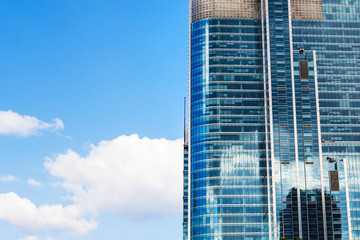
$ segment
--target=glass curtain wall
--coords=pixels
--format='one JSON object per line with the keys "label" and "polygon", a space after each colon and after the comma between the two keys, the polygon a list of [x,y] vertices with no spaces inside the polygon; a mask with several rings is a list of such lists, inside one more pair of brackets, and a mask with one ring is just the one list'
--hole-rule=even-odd
{"label": "glass curtain wall", "polygon": [[220,239],[224,240],[243,239],[266,239],[269,235],[268,212],[266,154],[263,77],[262,72],[261,29],[259,19],[220,19],[214,18],[195,21],[191,26],[191,201],[191,239],[202,240]]}
{"label": "glass curtain wall", "polygon": [[190,43],[190,99],[189,176],[189,240],[256,240],[285,238],[292,239],[360,239],[360,35],[360,0],[265,0],[257,2],[241,0],[191,0]]}

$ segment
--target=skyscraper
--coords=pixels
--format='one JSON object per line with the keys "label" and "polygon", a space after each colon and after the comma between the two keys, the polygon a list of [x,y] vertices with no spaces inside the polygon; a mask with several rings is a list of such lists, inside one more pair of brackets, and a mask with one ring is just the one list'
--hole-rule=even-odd
{"label": "skyscraper", "polygon": [[190,0],[190,29],[189,136],[185,151],[189,169],[184,178],[189,184],[185,186],[184,204],[188,204],[184,211],[184,239],[197,240],[258,240],[287,238],[292,239],[360,239],[360,0]]}

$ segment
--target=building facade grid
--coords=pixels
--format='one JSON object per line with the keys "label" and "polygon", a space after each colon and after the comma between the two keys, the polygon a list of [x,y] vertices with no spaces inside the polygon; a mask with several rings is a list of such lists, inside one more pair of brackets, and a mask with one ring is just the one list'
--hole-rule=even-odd
{"label": "building facade grid", "polygon": [[360,0],[264,0],[260,1],[222,0],[191,0],[190,5],[190,22],[189,145],[184,158],[189,168],[185,178],[184,199],[184,239],[199,240],[260,240],[287,237],[291,239],[360,239],[360,34]]}

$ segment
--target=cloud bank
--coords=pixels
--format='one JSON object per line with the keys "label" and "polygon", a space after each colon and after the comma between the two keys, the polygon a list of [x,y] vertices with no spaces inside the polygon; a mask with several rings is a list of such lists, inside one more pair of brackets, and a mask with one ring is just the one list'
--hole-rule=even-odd
{"label": "cloud bank", "polygon": [[[110,141],[102,141],[97,145],[92,146],[87,156],[83,157],[71,150],[57,156],[53,159],[47,158],[44,164],[50,173],[61,181],[61,185],[70,193],[72,202],[70,206],[54,205],[45,205],[37,206],[28,199],[20,197],[15,193],[0,194],[0,220],[4,220],[29,236],[27,240],[37,239],[35,235],[44,232],[56,232],[74,235],[84,235],[97,228],[97,223],[93,220],[88,220],[89,216],[94,216],[98,213],[105,211],[113,213],[122,218],[138,221],[164,217],[181,216],[182,208],[182,140],[174,140],[141,138],[137,135],[130,136],[122,136]],[[42,184],[30,178],[27,183],[34,186],[39,186]]]}
{"label": "cloud bank", "polygon": [[39,133],[39,132],[43,130],[58,131],[64,129],[64,124],[60,119],[56,118],[52,120],[52,123],[47,123],[40,120],[35,117],[25,115],[21,115],[10,110],[8,111],[0,111],[0,135],[14,135],[23,137],[27,137],[31,135],[35,135]]}
{"label": "cloud bank", "polygon": [[54,159],[46,159],[45,166],[52,175],[62,179],[64,188],[71,193],[75,205],[83,212],[97,213],[101,211],[107,211],[115,213],[123,218],[141,220],[181,214],[182,174],[182,140],[174,140],[141,138],[137,135],[122,136],[110,141],[102,141],[96,146],[92,146],[88,155],[83,157],[71,150],[59,155]]}
{"label": "cloud bank", "polygon": [[82,215],[76,207],[72,206],[64,207],[60,205],[43,205],[38,207],[28,199],[19,197],[16,193],[11,192],[6,194],[0,194],[0,219],[4,220],[24,232],[30,232],[28,233],[38,232],[44,230],[49,230],[63,232],[74,235],[80,235],[85,234],[94,229],[97,228],[97,223],[93,221],[89,221],[82,218]]}

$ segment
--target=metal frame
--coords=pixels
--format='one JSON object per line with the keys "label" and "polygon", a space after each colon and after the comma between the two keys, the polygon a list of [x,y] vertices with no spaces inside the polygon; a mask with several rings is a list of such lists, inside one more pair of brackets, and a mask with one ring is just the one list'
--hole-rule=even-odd
{"label": "metal frame", "polygon": [[293,55],[293,49],[292,28],[292,19],[291,0],[288,0],[288,9],[289,31],[290,51],[291,73],[292,90],[293,108],[293,114],[294,122],[293,120],[294,128],[294,138],[295,150],[296,172],[297,192],[298,204],[298,208],[299,216],[298,214],[299,228],[299,238],[303,238],[302,226],[301,205],[300,179],[299,166],[298,148],[297,129],[297,123],[296,106],[295,85]]}
{"label": "metal frame", "polygon": [[268,211],[269,233],[269,239],[272,239],[272,232],[271,225],[272,221],[271,220],[272,216],[271,211],[271,202],[270,175],[269,157],[268,136],[268,123],[267,102],[267,97],[266,76],[266,63],[265,54],[264,23],[264,9],[263,5],[265,1],[261,0],[261,18],[262,40],[262,47],[263,67],[263,71],[264,89],[264,93],[265,123],[265,130],[266,138],[265,136],[266,148],[266,160],[267,176],[268,206]]}
{"label": "metal frame", "polygon": [[327,228],[326,211],[325,196],[324,179],[323,170],[324,172],[323,164],[322,143],[321,138],[322,140],[321,132],[321,128],[319,102],[318,84],[317,73],[317,63],[316,52],[317,51],[313,50],[314,74],[315,90],[316,105],[317,123],[317,125],[319,151],[320,172],[321,184],[322,205],[323,217],[324,237],[326,239],[328,238],[327,233]]}

